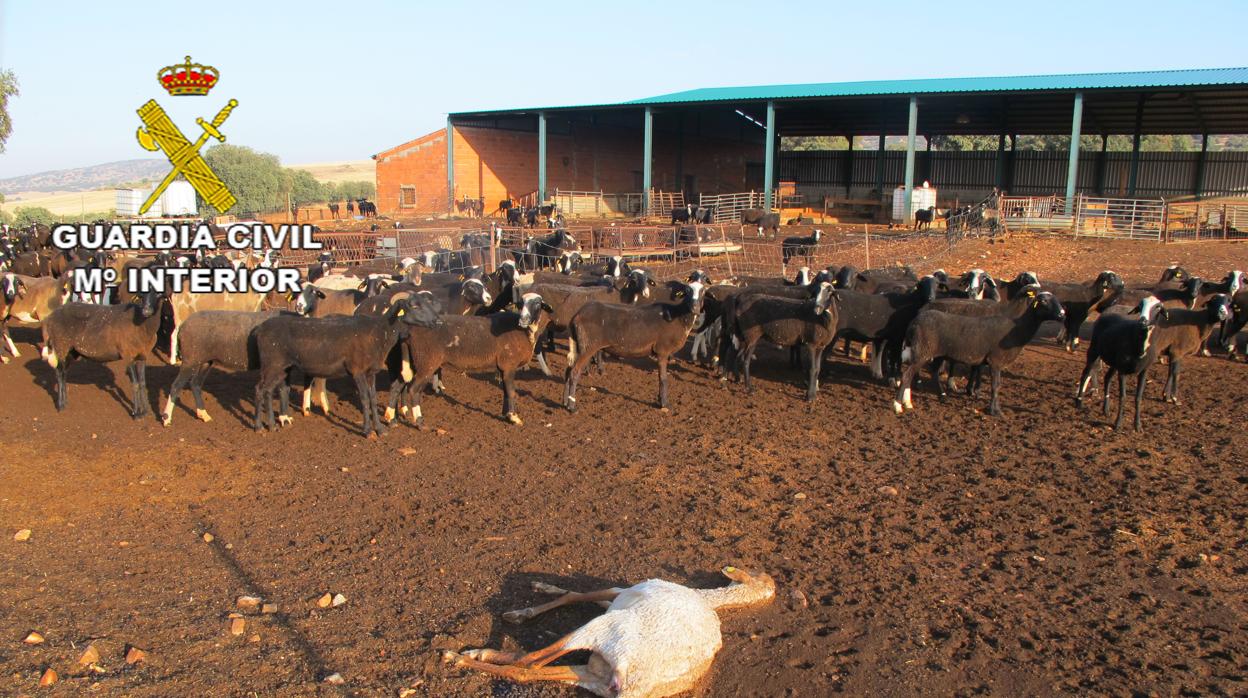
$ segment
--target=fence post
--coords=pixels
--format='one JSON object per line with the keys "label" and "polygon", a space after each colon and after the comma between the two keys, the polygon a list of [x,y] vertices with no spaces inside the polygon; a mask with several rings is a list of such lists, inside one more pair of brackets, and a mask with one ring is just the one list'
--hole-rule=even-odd
{"label": "fence post", "polygon": [[[731,255],[726,238],[726,233],[725,226],[721,224],[720,226],[722,248],[726,258],[728,266],[728,273],[730,277],[734,276],[731,259]],[[742,248],[744,251],[744,246]]]}
{"label": "fence post", "polygon": [[1201,204],[1198,203],[1196,207],[1196,211],[1194,219],[1194,239],[1199,242],[1200,230],[1202,225],[1201,212]]}
{"label": "fence post", "polygon": [[1082,195],[1081,193],[1076,195],[1074,203],[1074,207],[1072,221],[1072,230],[1075,240],[1079,237],[1081,226],[1081,213],[1083,206]]}
{"label": "fence post", "polygon": [[491,222],[489,231],[490,243],[490,274],[497,269],[497,234],[493,222]]}
{"label": "fence post", "polygon": [[1221,214],[1222,222],[1222,239],[1225,240],[1228,238],[1228,229],[1227,206],[1224,202],[1222,206]]}
{"label": "fence post", "polygon": [[870,241],[869,224],[864,222],[865,250],[865,269],[871,269],[870,252]]}

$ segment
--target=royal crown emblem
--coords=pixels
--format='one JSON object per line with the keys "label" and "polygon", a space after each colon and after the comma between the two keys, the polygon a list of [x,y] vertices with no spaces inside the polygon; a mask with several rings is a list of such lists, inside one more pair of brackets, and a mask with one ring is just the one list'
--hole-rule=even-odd
{"label": "royal crown emblem", "polygon": [[158,79],[161,84],[170,94],[175,96],[188,95],[206,95],[215,85],[219,77],[219,72],[214,67],[191,62],[190,56],[186,56],[186,63],[163,67],[158,73]]}

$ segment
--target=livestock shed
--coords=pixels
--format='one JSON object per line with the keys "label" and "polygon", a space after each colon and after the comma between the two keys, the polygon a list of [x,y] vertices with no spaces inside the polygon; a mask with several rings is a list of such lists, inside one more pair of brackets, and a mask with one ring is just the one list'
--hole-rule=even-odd
{"label": "livestock shed", "polygon": [[[773,208],[778,180],[793,182],[797,192],[883,197],[895,186],[912,191],[918,181],[931,180],[946,197],[953,193],[968,198],[997,190],[1036,195],[1063,194],[1071,202],[1077,193],[1164,197],[1238,193],[1248,190],[1248,153],[1209,152],[1210,136],[1248,133],[1248,67],[1034,76],[921,79],[698,89],[620,103],[451,113],[446,128],[376,154],[378,206],[388,214],[446,212],[463,199],[483,199],[487,215],[505,198],[531,204],[556,200],[556,192],[612,192],[607,206],[651,212],[698,195],[758,191],[760,204]],[[780,152],[780,138],[790,136],[880,137],[877,151]],[[919,138],[945,135],[995,135],[997,151],[925,152],[918,149]],[[1200,151],[1189,153],[1141,153],[1141,137],[1150,134],[1202,135]],[[1018,151],[1018,135],[1073,136],[1065,152]],[[1132,135],[1132,151],[1120,153],[1106,151],[1109,135]],[[905,151],[886,151],[883,136],[905,135]],[[1101,136],[1101,149],[1080,152],[1080,135]]]}

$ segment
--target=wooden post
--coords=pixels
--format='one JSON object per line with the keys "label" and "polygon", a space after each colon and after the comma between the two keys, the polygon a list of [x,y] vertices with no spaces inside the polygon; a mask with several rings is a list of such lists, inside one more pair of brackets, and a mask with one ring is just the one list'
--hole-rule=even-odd
{"label": "wooden post", "polygon": [[1227,205],[1224,203],[1221,208],[1222,230],[1222,237],[1224,241],[1228,238],[1228,232]]}
{"label": "wooden post", "polygon": [[724,226],[720,224],[721,240],[721,245],[727,260],[729,277],[734,276],[732,267],[731,256],[726,238],[726,231]]}
{"label": "wooden post", "polygon": [[864,223],[865,249],[865,269],[871,269],[870,252],[870,243],[869,224]]}
{"label": "wooden post", "polygon": [[1195,241],[1199,241],[1200,230],[1201,226],[1201,204],[1198,203],[1196,207],[1196,211],[1193,223],[1194,227]]}

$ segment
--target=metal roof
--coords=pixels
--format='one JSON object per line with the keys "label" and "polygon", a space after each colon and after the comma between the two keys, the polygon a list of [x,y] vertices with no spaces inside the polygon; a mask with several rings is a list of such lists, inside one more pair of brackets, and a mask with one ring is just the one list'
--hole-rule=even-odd
{"label": "metal roof", "polygon": [[545,111],[554,123],[638,114],[643,107],[656,106],[655,129],[670,128],[673,113],[700,119],[713,112],[739,112],[761,122],[764,102],[776,100],[778,132],[785,135],[905,133],[907,122],[906,96],[920,96],[919,127],[921,134],[973,134],[994,133],[1069,134],[1071,104],[1075,91],[1085,92],[1084,131],[1090,134],[1134,133],[1137,123],[1142,133],[1248,133],[1248,67],[1003,77],[948,78],[712,88],[705,88],[610,104],[460,112],[449,115],[466,125],[498,126],[500,121],[522,122],[524,130],[536,130],[536,113]]}
{"label": "metal roof", "polygon": [[626,102],[637,105],[699,102],[902,95],[943,94],[979,92],[1055,91],[1239,85],[1248,85],[1248,67],[1052,75],[921,79],[706,88],[673,93]]}
{"label": "metal roof", "polygon": [[1248,67],[1073,74],[892,80],[703,88],[615,103],[572,105],[451,112],[450,117],[474,115],[585,109],[708,102],[732,102],[780,99],[805,99],[835,97],[858,97],[992,92],[997,93],[1050,91],[1237,86],[1248,86]]}

